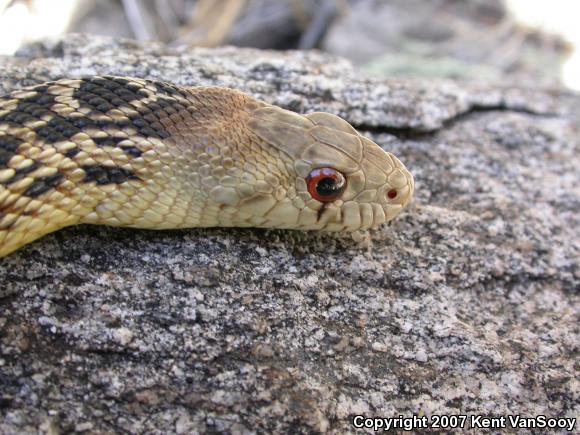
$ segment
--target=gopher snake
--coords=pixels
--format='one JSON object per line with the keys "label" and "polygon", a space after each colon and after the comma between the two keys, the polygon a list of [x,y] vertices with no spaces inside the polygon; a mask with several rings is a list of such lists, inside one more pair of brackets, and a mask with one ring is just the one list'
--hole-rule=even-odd
{"label": "gopher snake", "polygon": [[180,87],[161,82],[132,78],[106,76],[54,81],[17,91],[0,98],[0,258],[46,234],[67,226],[84,223],[155,229],[222,226],[254,227],[336,231],[372,228],[395,217],[410,200],[414,189],[413,177],[398,159],[358,133],[343,119],[327,113],[313,113],[303,116],[257,100],[239,91],[217,87]]}

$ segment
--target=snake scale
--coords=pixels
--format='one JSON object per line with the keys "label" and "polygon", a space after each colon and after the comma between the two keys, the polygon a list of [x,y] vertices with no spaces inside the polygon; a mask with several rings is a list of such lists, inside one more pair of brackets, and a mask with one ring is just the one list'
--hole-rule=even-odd
{"label": "snake scale", "polygon": [[46,234],[74,224],[96,224],[153,229],[204,227],[253,227],[335,231],[373,228],[395,217],[410,202],[414,188],[413,177],[398,159],[358,133],[349,123],[335,115],[320,112],[302,115],[259,101],[240,91],[219,87],[181,87],[162,82],[126,77],[97,76],[78,79],[64,79],[14,91],[0,99],[0,258]]}

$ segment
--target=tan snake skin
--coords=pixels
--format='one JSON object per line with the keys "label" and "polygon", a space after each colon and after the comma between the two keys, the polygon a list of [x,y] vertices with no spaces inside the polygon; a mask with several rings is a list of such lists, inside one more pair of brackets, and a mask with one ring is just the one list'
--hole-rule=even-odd
{"label": "tan snake skin", "polygon": [[[165,83],[133,78],[107,76],[55,81],[14,92],[0,99],[0,258],[46,234],[67,226],[83,223],[154,229],[201,227],[255,227],[334,231],[373,228],[395,217],[411,199],[414,188],[413,177],[398,159],[358,133],[349,123],[328,113],[313,113],[304,116],[259,101],[239,91],[216,87],[180,87]],[[340,192],[333,178],[320,182],[312,177],[317,167],[345,177]],[[320,192],[327,195],[329,184],[339,196],[325,196],[323,201],[314,198]]]}

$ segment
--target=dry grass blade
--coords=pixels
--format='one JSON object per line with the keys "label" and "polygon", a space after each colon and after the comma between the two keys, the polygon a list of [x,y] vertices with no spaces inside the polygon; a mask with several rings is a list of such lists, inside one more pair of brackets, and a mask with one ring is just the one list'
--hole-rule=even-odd
{"label": "dry grass blade", "polygon": [[334,19],[338,16],[339,10],[339,6],[336,0],[323,0],[319,6],[315,11],[313,16],[303,33],[298,44],[298,49],[311,49],[316,47],[324,36],[328,28]]}
{"label": "dry grass blade", "polygon": [[192,45],[211,47],[217,46],[223,43],[228,35],[233,25],[246,5],[247,0],[225,0],[218,2],[210,0],[200,0],[196,5],[194,12],[194,17],[190,24],[183,29],[181,38],[179,38],[180,42],[185,42]]}
{"label": "dry grass blade", "polygon": [[139,40],[149,40],[153,38],[156,33],[154,28],[149,25],[150,22],[145,15],[145,13],[138,0],[122,0],[123,5],[127,19],[135,36]]}

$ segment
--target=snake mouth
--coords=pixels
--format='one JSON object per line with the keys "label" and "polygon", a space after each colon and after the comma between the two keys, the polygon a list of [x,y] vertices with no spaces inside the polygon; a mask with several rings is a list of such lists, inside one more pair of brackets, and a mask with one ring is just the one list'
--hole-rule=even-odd
{"label": "snake mouth", "polygon": [[316,229],[324,231],[355,231],[376,228],[390,218],[381,205],[374,203],[358,203],[354,201],[348,201],[338,206],[327,205],[319,210],[318,221],[314,224],[301,227],[306,230]]}

